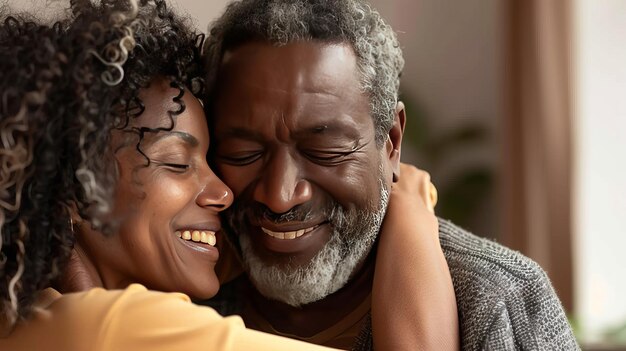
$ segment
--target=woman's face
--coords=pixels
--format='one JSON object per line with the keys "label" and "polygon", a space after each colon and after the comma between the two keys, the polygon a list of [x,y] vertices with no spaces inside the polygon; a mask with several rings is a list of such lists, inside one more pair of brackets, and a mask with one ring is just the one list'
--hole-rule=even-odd
{"label": "woman's face", "polygon": [[[78,246],[83,249],[92,262],[106,288],[122,288],[133,282],[141,283],[151,289],[166,291],[180,291],[197,298],[208,298],[216,293],[219,285],[214,269],[219,254],[214,245],[219,238],[220,222],[218,214],[232,203],[232,193],[209,167],[206,160],[209,144],[208,128],[203,110],[199,102],[188,90],[182,99],[186,107],[185,111],[177,116],[173,130],[155,133],[145,132],[140,148],[150,160],[150,165],[146,167],[147,159],[136,150],[137,134],[115,131],[112,140],[119,171],[119,178],[115,194],[114,209],[110,219],[119,223],[119,231],[113,235],[105,236],[99,233],[85,233],[78,236]],[[145,106],[145,111],[130,124],[134,127],[158,128],[171,126],[169,111],[177,111],[181,107],[173,100],[179,93],[178,89],[171,88],[167,80],[157,80],[139,94]]]}

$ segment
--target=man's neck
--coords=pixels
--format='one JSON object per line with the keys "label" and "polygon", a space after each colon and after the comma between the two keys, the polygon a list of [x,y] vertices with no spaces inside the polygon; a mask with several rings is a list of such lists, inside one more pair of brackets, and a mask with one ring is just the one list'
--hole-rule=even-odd
{"label": "man's neck", "polygon": [[[251,306],[263,319],[270,323],[274,330],[284,334],[290,334],[302,337],[309,337],[329,328],[341,320],[363,303],[363,302],[371,293],[374,270],[374,254],[370,256],[360,267],[357,272],[343,288],[321,300],[299,307],[294,307],[278,301],[268,299],[261,295],[253,287],[249,285],[249,294]],[[246,320],[245,309],[242,316],[247,325],[251,323]]]}

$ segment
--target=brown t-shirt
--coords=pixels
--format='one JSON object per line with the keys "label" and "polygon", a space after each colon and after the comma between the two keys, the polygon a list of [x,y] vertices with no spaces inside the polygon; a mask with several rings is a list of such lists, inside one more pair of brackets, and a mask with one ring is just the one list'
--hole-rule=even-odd
{"label": "brown t-shirt", "polygon": [[243,314],[246,316],[246,322],[249,328],[255,329],[267,333],[269,333],[320,345],[347,350],[351,349],[366,320],[371,309],[371,293],[366,299],[351,312],[339,321],[330,327],[310,337],[302,337],[278,331],[250,304],[245,305]]}

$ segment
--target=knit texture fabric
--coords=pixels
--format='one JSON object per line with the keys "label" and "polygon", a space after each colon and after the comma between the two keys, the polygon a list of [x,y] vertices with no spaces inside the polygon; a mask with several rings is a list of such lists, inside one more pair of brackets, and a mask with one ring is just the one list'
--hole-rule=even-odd
{"label": "knit texture fabric", "polygon": [[[478,237],[456,226],[448,221],[439,219],[440,242],[449,266],[455,290],[459,315],[461,344],[463,350],[486,350],[490,351],[509,350],[580,350],[559,300],[545,272],[533,261],[517,252],[513,251],[490,240]],[[205,302],[224,314],[238,313],[237,299],[244,298],[231,288],[225,287],[216,300]],[[373,350],[371,323],[366,323],[357,339],[353,350],[364,351]]]}
{"label": "knit texture fabric", "polygon": [[456,226],[448,221],[439,219],[440,241],[449,266],[455,290],[459,315],[462,350],[580,350],[575,339],[561,304],[545,272],[533,261],[518,252],[513,251],[490,240],[478,237]]}

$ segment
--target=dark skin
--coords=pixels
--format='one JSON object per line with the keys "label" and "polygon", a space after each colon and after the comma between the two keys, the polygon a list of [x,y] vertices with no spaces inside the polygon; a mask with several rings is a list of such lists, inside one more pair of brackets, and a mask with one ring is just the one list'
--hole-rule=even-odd
{"label": "dark skin", "polygon": [[[379,181],[381,176],[387,186],[391,185],[393,177],[399,174],[400,148],[405,121],[404,107],[400,103],[394,118],[394,124],[381,148],[376,142],[374,124],[370,114],[368,97],[361,92],[355,55],[349,45],[312,42],[294,43],[279,47],[261,42],[251,42],[226,53],[222,67],[215,111],[216,165],[221,178],[245,204],[261,204],[275,213],[283,213],[298,205],[313,209],[313,219],[305,223],[284,223],[279,226],[256,217],[250,221],[246,235],[250,235],[256,252],[268,263],[281,264],[288,262],[304,265],[329,241],[331,230],[317,210],[330,198],[345,208],[371,208],[371,204],[379,202]],[[339,291],[320,301],[298,308],[267,299],[257,293],[252,296],[259,311],[278,331],[306,336],[314,334],[333,325],[367,297],[372,288],[373,258],[358,265],[349,283]],[[293,240],[280,240],[267,236],[260,227],[285,232],[318,226],[314,231]]]}
{"label": "dark skin", "polygon": [[[195,297],[206,298],[214,296],[220,286],[214,268],[219,256],[218,249],[209,244],[181,238],[176,234],[184,231],[214,233],[219,237],[221,224],[218,214],[232,203],[232,193],[209,167],[206,160],[209,144],[209,134],[201,103],[187,90],[182,98],[187,108],[178,116],[173,130],[147,134],[141,144],[142,149],[152,162],[146,167],[147,159],[136,150],[137,135],[117,130],[112,132],[112,144],[119,174],[112,211],[108,219],[120,224],[113,235],[104,235],[91,229],[90,224],[74,217],[76,240],[70,263],[57,287],[63,292],[80,291],[96,286],[112,289],[124,288],[132,283],[140,283],[152,289],[164,291],[180,291]],[[156,79],[140,94],[146,110],[132,122],[136,127],[169,127],[168,111],[176,111],[180,107],[171,100],[179,94],[179,90],[172,88],[166,79]]]}

